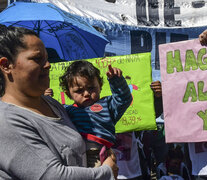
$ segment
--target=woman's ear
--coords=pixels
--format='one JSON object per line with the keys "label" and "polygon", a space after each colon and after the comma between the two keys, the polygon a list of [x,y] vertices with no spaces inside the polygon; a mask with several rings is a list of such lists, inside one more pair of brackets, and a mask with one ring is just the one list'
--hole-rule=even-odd
{"label": "woman's ear", "polygon": [[7,58],[6,57],[2,57],[1,59],[0,57],[0,67],[1,71],[7,74],[9,74],[11,69],[10,63],[9,62]]}

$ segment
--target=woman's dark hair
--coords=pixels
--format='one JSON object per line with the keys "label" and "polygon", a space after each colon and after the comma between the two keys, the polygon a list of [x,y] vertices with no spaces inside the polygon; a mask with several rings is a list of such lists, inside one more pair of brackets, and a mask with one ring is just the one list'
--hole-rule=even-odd
{"label": "woman's dark hair", "polygon": [[69,66],[66,70],[64,74],[59,78],[60,82],[60,86],[61,86],[63,91],[69,93],[69,86],[73,86],[74,78],[78,76],[84,77],[89,80],[94,80],[94,78],[98,78],[97,79],[99,83],[99,84],[101,88],[103,84],[103,80],[101,76],[100,75],[100,70],[93,66],[93,64],[87,61],[83,60],[78,60],[80,61],[75,61],[71,64]]}
{"label": "woman's dark hair", "polygon": [[[21,27],[15,27],[11,26],[7,27],[5,25],[1,25],[0,23],[0,58],[5,57],[8,59],[8,62],[13,64],[15,63],[16,57],[18,54],[19,48],[26,48],[26,45],[23,38],[24,38],[25,35],[34,35],[38,37],[38,36],[34,31]],[[5,89],[5,81],[3,73],[2,73],[0,69],[0,97],[4,95]]]}

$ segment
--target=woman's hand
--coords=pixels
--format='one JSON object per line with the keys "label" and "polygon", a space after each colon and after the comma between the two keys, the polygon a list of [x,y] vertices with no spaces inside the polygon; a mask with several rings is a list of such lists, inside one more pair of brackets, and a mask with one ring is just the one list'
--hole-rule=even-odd
{"label": "woman's hand", "polygon": [[203,31],[199,36],[199,40],[202,46],[203,45],[207,45],[207,30]]}
{"label": "woman's hand", "polygon": [[110,148],[108,151],[108,156],[104,162],[103,161],[103,165],[107,165],[110,166],[113,172],[115,180],[117,180],[118,172],[119,169],[116,163],[116,156],[112,150]]}

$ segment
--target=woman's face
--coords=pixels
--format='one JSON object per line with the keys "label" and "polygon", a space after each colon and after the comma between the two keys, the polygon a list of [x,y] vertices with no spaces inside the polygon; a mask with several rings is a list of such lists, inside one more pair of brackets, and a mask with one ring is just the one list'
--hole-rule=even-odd
{"label": "woman's face", "polygon": [[25,49],[21,48],[20,47],[19,52],[16,58],[16,60],[11,70],[11,74],[12,82],[11,79],[9,83],[13,83],[14,91],[18,91],[23,94],[27,96],[35,97],[39,96],[44,93],[45,89],[49,88],[49,73],[50,65],[47,59],[47,53],[44,45],[42,41],[37,37],[33,35],[25,35],[24,38],[24,43],[26,44],[26,48]]}

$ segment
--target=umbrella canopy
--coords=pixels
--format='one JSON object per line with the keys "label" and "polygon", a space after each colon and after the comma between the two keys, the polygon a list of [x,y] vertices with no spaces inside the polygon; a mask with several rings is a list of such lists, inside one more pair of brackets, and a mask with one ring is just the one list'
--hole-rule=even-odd
{"label": "umbrella canopy", "polygon": [[85,59],[98,57],[102,57],[104,54],[105,47],[108,42],[104,36],[103,36],[91,26],[79,17],[71,14],[65,11],[50,3],[36,3],[16,2],[13,3],[0,13],[0,24],[25,27],[26,28],[31,29],[38,33],[40,38],[44,43],[48,51],[50,56],[54,58],[66,60]]}

